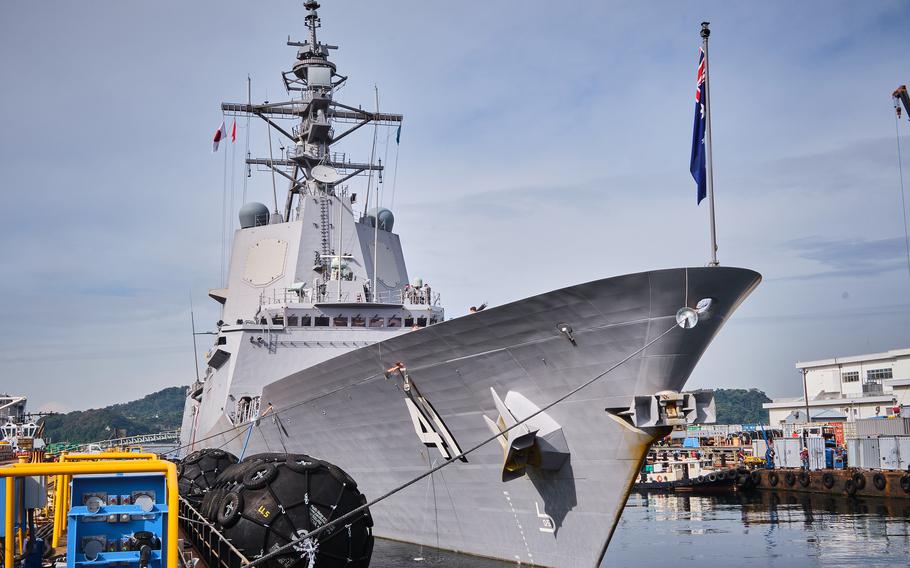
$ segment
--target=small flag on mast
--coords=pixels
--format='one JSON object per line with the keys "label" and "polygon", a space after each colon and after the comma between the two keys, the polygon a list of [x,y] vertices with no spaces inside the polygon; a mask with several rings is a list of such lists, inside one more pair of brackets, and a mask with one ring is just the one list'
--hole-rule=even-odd
{"label": "small flag on mast", "polygon": [[707,63],[704,49],[700,46],[697,73],[697,87],[695,97],[695,111],[691,157],[690,162],[690,171],[697,184],[697,204],[701,202],[707,195],[706,152],[705,140],[707,125],[707,100],[706,81]]}
{"label": "small flag on mast", "polygon": [[227,137],[226,126],[224,119],[220,126],[214,134],[213,139],[213,152],[217,152],[219,148],[220,142]]}
{"label": "small flag on mast", "polygon": [[231,132],[231,141],[233,144],[236,140],[236,132],[237,126],[236,119],[234,119],[233,122]]}
{"label": "small flag on mast", "polygon": [[396,144],[399,145],[400,145],[401,128],[401,124],[399,124],[396,134]]}

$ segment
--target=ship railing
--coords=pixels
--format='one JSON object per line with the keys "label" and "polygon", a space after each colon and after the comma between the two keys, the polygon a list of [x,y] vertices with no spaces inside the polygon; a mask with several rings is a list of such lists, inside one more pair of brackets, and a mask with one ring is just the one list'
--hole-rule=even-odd
{"label": "ship railing", "polygon": [[[180,523],[182,527],[184,534],[194,546],[202,560],[208,568],[238,568],[249,564],[249,560],[208,520],[185,499],[180,497],[178,506]],[[192,566],[193,562],[187,562],[185,558],[184,566]],[[180,554],[186,554],[181,549]]]}
{"label": "ship railing", "polygon": [[356,293],[349,291],[342,291],[340,297],[337,290],[332,290],[330,285],[327,290],[309,288],[293,289],[287,289],[277,288],[264,291],[260,294],[259,307],[264,308],[285,305],[327,303],[370,303],[375,301],[379,303],[415,306],[437,307],[441,305],[441,294],[414,288],[386,290],[378,292],[374,301],[365,286],[362,293]]}

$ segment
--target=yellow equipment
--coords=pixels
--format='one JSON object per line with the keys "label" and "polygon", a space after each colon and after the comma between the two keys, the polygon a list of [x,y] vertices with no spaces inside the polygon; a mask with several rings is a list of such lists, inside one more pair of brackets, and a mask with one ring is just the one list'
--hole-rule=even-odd
{"label": "yellow equipment", "polygon": [[162,546],[167,546],[167,557],[166,568],[177,568],[178,516],[178,495],[177,472],[175,463],[157,459],[153,454],[121,453],[113,453],[106,457],[102,454],[94,454],[84,455],[74,454],[58,463],[32,463],[16,464],[0,469],[0,478],[5,478],[6,488],[5,515],[5,532],[7,536],[4,548],[4,566],[12,568],[14,555],[14,540],[13,536],[14,512],[15,478],[31,476],[55,476],[56,485],[55,500],[54,545],[56,545],[66,518],[64,510],[67,506],[66,491],[70,477],[74,475],[132,473],[164,473],[166,482],[167,514],[166,539],[162,539]]}

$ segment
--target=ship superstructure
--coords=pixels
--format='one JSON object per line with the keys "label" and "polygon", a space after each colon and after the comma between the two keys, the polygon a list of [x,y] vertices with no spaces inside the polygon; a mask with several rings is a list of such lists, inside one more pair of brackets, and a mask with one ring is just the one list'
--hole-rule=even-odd
{"label": "ship superstructure", "polygon": [[[542,566],[598,566],[649,445],[673,426],[711,418],[711,397],[680,392],[698,360],[729,315],[761,280],[753,270],[721,267],[679,268],[613,277],[576,285],[446,321],[437,291],[409,278],[392,214],[371,197],[372,172],[382,171],[379,163],[351,161],[332,147],[369,123],[396,124],[402,116],[342,104],[333,97],[346,80],[327,57],[332,47],[317,40],[318,3],[306,2],[309,40],[289,43],[300,51],[284,82],[293,100],[269,104],[224,103],[224,113],[257,116],[290,142],[278,157],[248,158],[248,163],[266,168],[273,181],[273,205],[247,204],[241,210],[241,228],[234,234],[226,285],[209,293],[223,308],[204,376],[189,389],[182,430],[184,453],[211,446],[226,449],[241,457],[258,452],[305,453],[335,463],[353,476],[368,499],[402,486],[440,463],[452,463],[426,480],[370,508],[378,536]],[[287,197],[280,207],[275,179],[287,181]],[[366,190],[355,197],[356,181],[366,181]]]}
{"label": "ship superstructure", "polygon": [[[369,204],[374,172],[382,172],[382,164],[352,162],[345,154],[332,151],[332,146],[367,124],[386,125],[400,123],[402,115],[367,111],[335,101],[333,93],[347,81],[327,57],[334,47],[317,41],[319,22],[316,2],[307,2],[309,39],[304,42],[287,41],[299,49],[292,70],[283,75],[285,86],[293,98],[286,102],[254,104],[223,103],[224,113],[258,117],[268,125],[269,135],[274,131],[288,140],[281,157],[249,158],[247,164],[266,168],[288,185],[281,211],[276,191],[272,209],[260,203],[249,203],[240,208],[240,229],[235,233],[226,287],[210,290],[210,296],[223,305],[216,343],[207,354],[206,378],[193,386],[193,401],[225,408],[226,417],[239,424],[261,410],[261,387],[294,371],[408,331],[434,325],[445,318],[438,293],[420,280],[410,283],[398,236],[393,231],[394,217],[390,210]],[[366,192],[358,196],[348,183],[369,173]],[[200,396],[203,385],[222,388],[202,401]],[[200,409],[199,415],[215,421],[217,414]],[[204,420],[194,428],[205,431],[214,425]],[[365,213],[357,214],[358,198],[365,202]],[[282,124],[289,119],[295,123],[289,128]]]}

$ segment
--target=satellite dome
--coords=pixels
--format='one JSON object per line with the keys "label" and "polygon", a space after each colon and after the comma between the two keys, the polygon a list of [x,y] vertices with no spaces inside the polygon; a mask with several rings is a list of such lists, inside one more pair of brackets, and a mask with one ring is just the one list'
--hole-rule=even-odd
{"label": "satellite dome", "polygon": [[250,202],[242,206],[239,212],[239,218],[240,224],[242,229],[265,225],[269,223],[270,212],[267,206],[261,203],[255,202]]}
{"label": "satellite dome", "polygon": [[[393,230],[394,222],[394,215],[389,209],[383,208],[378,209],[379,227],[382,230],[390,232]],[[376,226],[375,221],[377,214],[375,208],[369,212],[367,217],[369,221],[370,226],[374,227]]]}

